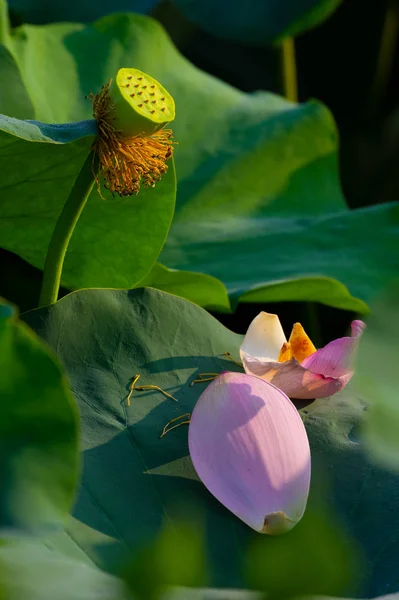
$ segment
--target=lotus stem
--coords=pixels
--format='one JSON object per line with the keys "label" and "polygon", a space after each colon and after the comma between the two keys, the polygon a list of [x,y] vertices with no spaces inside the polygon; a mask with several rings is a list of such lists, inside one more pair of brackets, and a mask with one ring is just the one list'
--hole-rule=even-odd
{"label": "lotus stem", "polygon": [[0,0],[0,43],[5,45],[9,42],[10,34],[10,26],[8,14],[8,9],[7,4],[5,0]]}
{"label": "lotus stem", "polygon": [[399,11],[393,0],[387,0],[387,4],[382,28],[379,48],[370,93],[368,105],[368,114],[370,118],[375,118],[381,106],[392,72],[399,31]]}
{"label": "lotus stem", "polygon": [[297,77],[296,61],[295,42],[293,37],[288,37],[283,39],[281,45],[281,66],[282,82],[283,94],[287,100],[294,102],[298,102]]}
{"label": "lotus stem", "polygon": [[64,261],[68,246],[76,225],[92,190],[95,181],[93,163],[96,159],[92,151],[87,158],[77,178],[55,226],[49,245],[45,262],[42,285],[39,302],[39,307],[55,303],[58,298],[62,272]]}

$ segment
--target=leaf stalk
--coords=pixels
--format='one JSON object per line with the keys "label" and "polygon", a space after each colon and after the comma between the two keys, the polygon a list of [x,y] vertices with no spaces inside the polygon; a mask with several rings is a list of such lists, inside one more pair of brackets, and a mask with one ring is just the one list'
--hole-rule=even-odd
{"label": "leaf stalk", "polygon": [[281,66],[282,82],[283,94],[287,100],[294,102],[298,102],[297,75],[296,61],[295,42],[293,37],[287,37],[282,40],[281,47]]}
{"label": "leaf stalk", "polygon": [[45,306],[56,302],[58,298],[61,279],[64,261],[68,246],[76,225],[84,208],[88,198],[93,188],[95,180],[94,174],[95,170],[95,166],[92,161],[97,159],[92,151],[86,159],[84,164],[75,182],[66,202],[58,219],[49,244],[44,267],[44,271],[39,303],[39,307]]}

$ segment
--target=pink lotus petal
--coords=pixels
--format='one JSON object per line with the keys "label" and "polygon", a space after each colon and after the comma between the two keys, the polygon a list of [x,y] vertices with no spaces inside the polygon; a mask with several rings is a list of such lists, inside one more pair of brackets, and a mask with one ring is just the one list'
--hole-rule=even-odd
{"label": "pink lotus petal", "polygon": [[315,373],[321,374],[325,376],[337,378],[346,377],[353,374],[352,366],[354,355],[357,349],[358,343],[358,337],[342,337],[331,342],[324,347],[308,357],[302,362],[302,366]]}
{"label": "pink lotus petal", "polygon": [[211,493],[225,506],[248,525],[259,532],[277,534],[290,530],[303,516],[308,496],[310,479],[310,449],[305,429],[299,414],[289,399],[278,388],[250,375],[225,372],[209,385],[199,398],[192,414],[189,429],[189,446],[191,458],[199,477]]}
{"label": "pink lotus petal", "polygon": [[246,373],[259,377],[264,380],[271,383],[280,389],[289,397],[302,400],[326,397],[334,394],[341,390],[348,381],[312,372],[304,367],[304,363],[301,364],[294,359],[281,363],[274,361],[262,361],[242,353],[241,356]]}
{"label": "pink lotus petal", "polygon": [[366,325],[363,321],[359,320],[355,320],[351,322],[351,336],[354,337],[359,337],[362,333],[366,326]]}

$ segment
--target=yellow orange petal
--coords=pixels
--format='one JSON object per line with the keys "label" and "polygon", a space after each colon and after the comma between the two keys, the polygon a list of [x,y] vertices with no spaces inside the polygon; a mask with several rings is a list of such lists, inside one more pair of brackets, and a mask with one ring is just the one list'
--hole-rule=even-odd
{"label": "yellow orange petal", "polygon": [[295,323],[292,330],[289,340],[291,347],[293,357],[300,363],[306,358],[316,352],[316,349],[300,323]]}
{"label": "yellow orange petal", "polygon": [[289,360],[293,357],[291,345],[289,342],[285,342],[282,346],[278,357],[278,362],[285,362]]}

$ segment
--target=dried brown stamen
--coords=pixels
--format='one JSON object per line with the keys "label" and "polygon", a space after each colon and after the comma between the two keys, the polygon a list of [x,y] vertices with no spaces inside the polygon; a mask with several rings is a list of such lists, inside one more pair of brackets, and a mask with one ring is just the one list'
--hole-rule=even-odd
{"label": "dried brown stamen", "polygon": [[154,187],[166,172],[168,167],[166,163],[173,153],[172,130],[162,129],[148,136],[140,135],[132,137],[124,137],[121,131],[116,129],[112,124],[115,108],[109,96],[110,83],[103,86],[97,95],[89,94],[93,104],[93,115],[97,122],[98,130],[98,135],[94,143],[94,150],[98,156],[100,165],[98,171],[94,173],[100,195],[100,174],[104,177],[105,188],[121,197],[135,195],[139,192],[141,183],[147,187]]}

